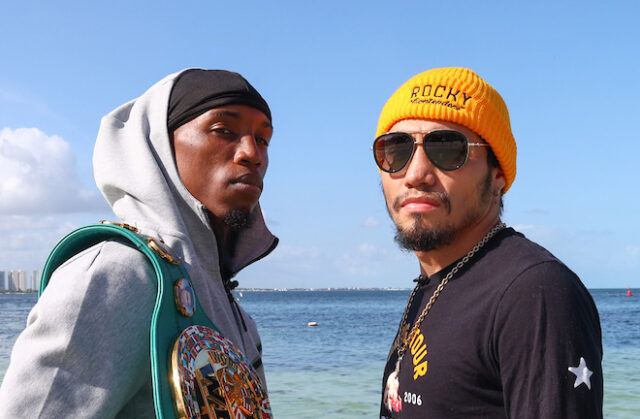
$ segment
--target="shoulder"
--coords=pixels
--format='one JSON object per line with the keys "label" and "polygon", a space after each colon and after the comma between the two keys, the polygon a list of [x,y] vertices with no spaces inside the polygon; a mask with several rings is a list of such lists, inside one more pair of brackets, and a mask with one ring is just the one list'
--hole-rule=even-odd
{"label": "shoulder", "polygon": [[84,250],[71,257],[56,269],[52,275],[51,282],[59,281],[63,278],[75,277],[80,278],[88,278],[99,277],[111,282],[111,277],[115,282],[120,278],[136,279],[146,280],[153,272],[151,265],[144,254],[135,248],[132,244],[118,240],[106,240]]}
{"label": "shoulder", "polygon": [[136,265],[146,263],[146,256],[136,249],[135,246],[123,240],[112,239],[100,242],[76,254],[63,263],[56,271],[72,268],[77,270],[90,269],[106,264],[118,266],[121,265],[129,266],[132,264]]}
{"label": "shoulder", "polygon": [[75,255],[54,271],[49,283],[29,315],[27,329],[29,333],[39,337],[56,335],[70,347],[82,346],[87,339],[98,342],[109,341],[128,347],[130,343],[145,344],[149,331],[149,325],[157,293],[153,270],[142,253],[128,245],[117,241],[108,240],[97,244]]}
{"label": "shoulder", "polygon": [[497,318],[524,330],[534,324],[545,324],[549,330],[553,329],[564,330],[575,327],[587,327],[599,331],[599,316],[593,298],[578,276],[559,260],[554,259],[540,260],[528,265],[508,282],[503,290],[497,306]]}
{"label": "shoulder", "polygon": [[[155,274],[145,255],[129,244],[114,240],[107,240],[88,248],[69,259],[54,271],[46,288],[42,294],[37,305],[40,308],[65,306],[65,310],[75,313],[81,306],[83,310],[103,309],[137,311],[136,306],[147,308],[154,302],[156,291]],[[118,315],[125,315],[121,311]]]}
{"label": "shoulder", "polygon": [[504,242],[501,246],[502,260],[501,264],[505,270],[510,272],[511,276],[505,284],[505,294],[514,294],[523,293],[530,296],[537,295],[557,296],[564,298],[577,296],[581,298],[589,296],[588,292],[576,273],[544,247],[528,239],[521,233],[514,232],[505,238]]}
{"label": "shoulder", "polygon": [[521,286],[540,287],[546,284],[558,287],[583,287],[581,281],[574,272],[548,250],[512,229],[509,229],[495,239],[498,239],[488,248],[487,252],[480,262],[480,267],[487,275],[502,284],[498,287],[504,291]]}
{"label": "shoulder", "polygon": [[[16,385],[25,387],[19,397],[13,397],[7,403],[8,391],[0,395],[0,400],[8,406],[6,411],[17,412],[18,416],[47,417],[70,417],[103,415],[116,417],[133,394],[137,394],[149,379],[149,358],[150,326],[156,294],[153,270],[142,253],[123,242],[106,240],[76,254],[55,270],[48,285],[29,315],[27,327],[16,341],[6,379],[14,389]],[[22,383],[38,383],[26,387]]]}
{"label": "shoulder", "polygon": [[489,277],[494,278],[492,282],[496,289],[499,311],[525,309],[531,311],[535,307],[546,312],[573,312],[577,309],[590,312],[597,318],[595,305],[590,294],[576,273],[546,249],[509,228],[488,251],[486,260],[483,265]]}
{"label": "shoulder", "polygon": [[557,260],[545,260],[528,266],[510,281],[504,290],[502,304],[513,304],[526,303],[530,306],[537,305],[547,311],[560,312],[574,309],[579,306],[583,306],[595,311],[595,305],[590,294],[578,276],[565,265]]}
{"label": "shoulder", "polygon": [[562,262],[548,250],[531,240],[527,238],[521,233],[511,229],[506,230],[498,239],[494,251],[497,257],[501,258],[501,265],[508,267],[512,267],[515,269],[523,270],[535,265],[545,262],[556,262],[562,264]]}

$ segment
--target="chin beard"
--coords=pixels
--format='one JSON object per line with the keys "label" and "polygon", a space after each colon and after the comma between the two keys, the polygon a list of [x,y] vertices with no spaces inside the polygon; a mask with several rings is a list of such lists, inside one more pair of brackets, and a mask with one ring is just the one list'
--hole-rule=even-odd
{"label": "chin beard", "polygon": [[[395,240],[403,250],[410,251],[428,252],[452,244],[457,237],[458,233],[478,220],[482,215],[482,209],[489,204],[493,196],[491,192],[493,183],[491,175],[491,171],[489,171],[486,176],[479,184],[478,200],[478,206],[473,208],[469,208],[464,218],[460,224],[456,226],[449,224],[442,226],[438,229],[430,229],[426,228],[421,225],[421,215],[417,214],[413,216],[413,223],[408,229],[402,229],[396,223],[396,229]],[[447,195],[443,193],[435,193],[438,197],[449,214],[451,213],[451,203]],[[401,200],[397,199],[394,207],[399,207]],[[387,206],[388,213],[391,214]]]}
{"label": "chin beard", "polygon": [[252,223],[252,219],[249,212],[240,210],[232,210],[226,214],[223,219],[223,223],[228,227],[230,231],[239,231],[251,227]]}
{"label": "chin beard", "polygon": [[420,215],[416,215],[412,226],[408,229],[404,230],[396,225],[396,229],[395,240],[402,250],[426,252],[434,250],[452,243],[456,235],[456,229],[451,226],[447,226],[441,230],[426,229],[420,226]]}

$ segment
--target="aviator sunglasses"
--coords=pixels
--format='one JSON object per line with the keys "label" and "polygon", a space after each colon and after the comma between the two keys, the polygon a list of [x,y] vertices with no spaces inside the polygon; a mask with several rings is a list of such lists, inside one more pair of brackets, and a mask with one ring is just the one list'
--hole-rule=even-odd
{"label": "aviator sunglasses", "polygon": [[[383,134],[375,139],[372,148],[377,166],[383,171],[389,173],[395,173],[400,171],[411,161],[417,145],[421,145],[432,164],[444,171],[451,171],[456,170],[463,166],[467,159],[469,146],[489,146],[485,143],[470,143],[463,133],[453,130],[434,130],[426,133],[422,131],[414,132],[391,132]],[[423,134],[422,142],[414,141],[413,135]]]}

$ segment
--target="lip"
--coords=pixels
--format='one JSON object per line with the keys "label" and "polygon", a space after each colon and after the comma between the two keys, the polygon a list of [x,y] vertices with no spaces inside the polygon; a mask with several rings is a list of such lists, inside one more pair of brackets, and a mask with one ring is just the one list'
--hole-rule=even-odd
{"label": "lip", "polygon": [[258,175],[253,173],[249,173],[238,177],[233,179],[229,182],[234,186],[242,189],[248,192],[252,192],[257,194],[261,194],[263,187],[263,183],[262,178]]}
{"label": "lip", "polygon": [[406,199],[401,202],[401,207],[405,210],[411,212],[424,212],[433,210],[441,206],[441,202],[439,200],[428,197],[411,197]]}

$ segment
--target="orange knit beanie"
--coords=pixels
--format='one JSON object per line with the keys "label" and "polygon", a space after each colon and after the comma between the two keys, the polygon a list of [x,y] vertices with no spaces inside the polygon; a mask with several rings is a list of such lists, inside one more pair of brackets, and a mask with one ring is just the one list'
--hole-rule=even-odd
{"label": "orange knit beanie", "polygon": [[508,109],[503,99],[495,89],[471,70],[463,68],[439,68],[420,73],[407,81],[389,98],[382,111],[379,119],[376,137],[390,130],[396,122],[406,119],[429,119],[454,122],[469,128],[485,140],[491,147],[496,156],[506,180],[503,194],[509,189],[515,178],[516,172],[516,158],[517,150],[515,140],[511,131]]}

